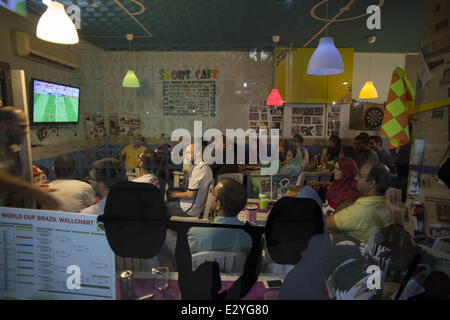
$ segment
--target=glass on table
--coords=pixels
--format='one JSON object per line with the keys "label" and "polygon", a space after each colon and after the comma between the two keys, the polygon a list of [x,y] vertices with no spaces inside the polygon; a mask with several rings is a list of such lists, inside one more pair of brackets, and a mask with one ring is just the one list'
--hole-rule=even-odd
{"label": "glass on table", "polygon": [[152,271],[153,276],[154,274],[155,287],[158,291],[162,291],[168,288],[169,269],[166,267],[160,267],[158,268],[153,268]]}

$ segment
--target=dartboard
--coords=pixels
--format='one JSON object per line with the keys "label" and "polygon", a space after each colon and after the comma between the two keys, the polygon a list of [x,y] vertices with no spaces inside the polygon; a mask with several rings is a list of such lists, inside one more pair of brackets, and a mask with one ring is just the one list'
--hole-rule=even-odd
{"label": "dartboard", "polygon": [[370,107],[365,111],[364,116],[364,122],[365,126],[369,129],[375,129],[381,126],[383,118],[383,112],[380,108],[374,107]]}

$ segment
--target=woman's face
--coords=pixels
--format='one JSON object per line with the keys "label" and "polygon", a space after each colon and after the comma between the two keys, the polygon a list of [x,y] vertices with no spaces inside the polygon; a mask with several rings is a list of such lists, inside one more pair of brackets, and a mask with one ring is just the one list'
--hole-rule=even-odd
{"label": "woman's face", "polygon": [[293,158],[293,154],[291,150],[290,149],[287,153],[286,158],[286,162],[288,162],[292,161],[294,157]]}
{"label": "woman's face", "polygon": [[333,169],[334,179],[337,181],[342,180],[342,172],[340,167],[339,162],[336,162],[334,170]]}

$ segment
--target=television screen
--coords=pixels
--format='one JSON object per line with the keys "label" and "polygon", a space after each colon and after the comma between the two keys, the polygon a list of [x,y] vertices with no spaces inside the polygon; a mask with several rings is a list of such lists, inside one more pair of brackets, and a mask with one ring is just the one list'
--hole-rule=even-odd
{"label": "television screen", "polygon": [[80,89],[76,87],[59,84],[40,80],[32,79],[33,100],[32,103],[32,119],[33,123],[74,123],[78,122],[79,116],[79,105]]}

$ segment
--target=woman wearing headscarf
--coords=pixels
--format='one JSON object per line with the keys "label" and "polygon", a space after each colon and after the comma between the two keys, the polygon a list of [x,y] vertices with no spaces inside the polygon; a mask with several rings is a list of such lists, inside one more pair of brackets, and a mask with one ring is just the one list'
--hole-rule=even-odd
{"label": "woman wearing headscarf", "polygon": [[287,152],[286,156],[285,163],[280,169],[278,173],[278,175],[285,175],[290,177],[288,178],[291,178],[296,179],[299,173],[303,171],[303,167],[301,163],[301,157],[297,157],[297,150],[295,149],[289,149]]}
{"label": "woman wearing headscarf", "polygon": [[334,181],[328,189],[326,193],[326,199],[329,206],[335,210],[336,212],[350,205],[358,199],[361,195],[356,188],[356,183],[354,179],[358,172],[358,168],[356,163],[353,159],[346,157],[338,158],[333,171],[334,177]]}

